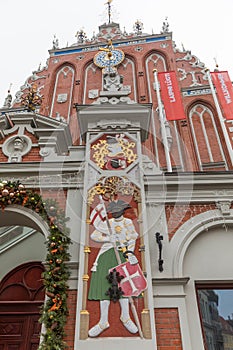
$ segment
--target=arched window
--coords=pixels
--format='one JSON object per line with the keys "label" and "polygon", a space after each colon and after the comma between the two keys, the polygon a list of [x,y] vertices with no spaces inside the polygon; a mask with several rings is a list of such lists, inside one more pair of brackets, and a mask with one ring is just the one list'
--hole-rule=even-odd
{"label": "arched window", "polygon": [[153,69],[155,69],[155,68],[159,71],[165,71],[167,70],[167,66],[166,62],[164,58],[161,54],[154,52],[149,56],[148,56],[145,62],[146,70],[147,83],[149,95],[149,100],[152,101],[152,88],[154,80],[153,73]]}
{"label": "arched window", "polygon": [[75,73],[74,68],[69,65],[65,65],[59,69],[56,75],[52,100],[51,107],[50,117],[57,118],[64,118],[69,124],[70,112],[71,114],[72,100]]}
{"label": "arched window", "polygon": [[212,112],[208,107],[202,104],[195,104],[190,111],[189,116],[190,125],[196,154],[200,170],[212,170],[214,169],[223,170],[227,169],[227,164],[222,145],[220,139],[217,126]]}

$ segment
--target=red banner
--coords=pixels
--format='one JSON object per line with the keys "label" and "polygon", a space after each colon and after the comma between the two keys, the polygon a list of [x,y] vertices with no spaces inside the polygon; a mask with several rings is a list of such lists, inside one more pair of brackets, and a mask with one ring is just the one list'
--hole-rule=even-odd
{"label": "red banner", "polygon": [[161,98],[164,105],[167,120],[179,120],[186,119],[186,117],[184,111],[183,105],[177,80],[176,75],[174,71],[170,71],[172,72],[159,72],[158,74],[158,78],[160,83],[161,93]]}
{"label": "red banner", "polygon": [[214,84],[215,85],[219,100],[219,102],[224,112],[226,119],[233,119],[233,90],[232,83],[230,79],[227,71],[224,71],[220,72],[211,72],[211,76]]}

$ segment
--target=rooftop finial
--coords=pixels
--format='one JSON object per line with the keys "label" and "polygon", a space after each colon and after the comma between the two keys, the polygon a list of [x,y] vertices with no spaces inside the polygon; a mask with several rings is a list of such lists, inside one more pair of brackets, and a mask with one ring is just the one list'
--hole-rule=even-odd
{"label": "rooftop finial", "polygon": [[111,18],[112,12],[111,4],[113,0],[108,0],[106,1],[108,2],[104,3],[108,5],[108,24],[112,23],[111,22]]}
{"label": "rooftop finial", "polygon": [[79,29],[81,30],[77,32],[76,35],[78,44],[81,44],[85,42],[87,37],[86,34],[83,29]]}
{"label": "rooftop finial", "polygon": [[166,17],[164,22],[163,23],[161,34],[164,33],[168,33],[169,32],[169,28],[168,17]]}
{"label": "rooftop finial", "polygon": [[219,66],[220,65],[218,65],[216,57],[214,57],[215,65],[215,70],[213,71],[219,71],[219,68],[218,70]]}
{"label": "rooftop finial", "polygon": [[54,50],[59,48],[59,43],[58,39],[54,33],[53,46],[53,48]]}
{"label": "rooftop finial", "polygon": [[134,24],[133,28],[136,35],[138,35],[142,34],[143,27],[143,23],[139,20],[137,18],[137,20]]}
{"label": "rooftop finial", "polygon": [[8,94],[6,98],[5,99],[3,107],[11,108],[9,107],[11,107],[12,98],[11,91],[12,83],[11,83],[9,88],[8,90]]}

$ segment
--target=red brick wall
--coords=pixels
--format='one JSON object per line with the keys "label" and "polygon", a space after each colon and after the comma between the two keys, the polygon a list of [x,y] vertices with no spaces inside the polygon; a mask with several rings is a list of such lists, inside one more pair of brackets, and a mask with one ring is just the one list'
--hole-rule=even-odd
{"label": "red brick wall", "polygon": [[165,212],[166,210],[167,225],[168,229],[169,239],[172,239],[175,233],[181,225],[182,225],[192,217],[193,217],[199,214],[207,211],[216,209],[216,205],[214,204],[208,204],[186,205],[175,205],[171,204],[173,205],[166,205]]}
{"label": "red brick wall", "polygon": [[177,308],[156,308],[155,311],[156,335],[157,333],[157,350],[183,350],[182,344],[179,317]]}
{"label": "red brick wall", "polygon": [[76,317],[76,312],[77,294],[77,290],[69,290],[68,293],[68,299],[67,304],[68,302],[69,315],[67,319],[67,323],[65,328],[66,336],[65,340],[68,346],[68,348],[69,350],[73,350],[74,348],[75,327]]}
{"label": "red brick wall", "polygon": [[51,199],[55,200],[58,204],[58,207],[63,210],[65,211],[66,207],[67,194],[67,190],[59,189],[49,189],[51,190],[44,189],[40,189],[40,195],[41,195],[43,199]]}

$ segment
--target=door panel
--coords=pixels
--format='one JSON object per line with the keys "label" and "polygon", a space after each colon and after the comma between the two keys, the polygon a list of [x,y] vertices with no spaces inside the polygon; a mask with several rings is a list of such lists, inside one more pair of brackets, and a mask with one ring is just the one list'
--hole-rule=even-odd
{"label": "door panel", "polygon": [[37,262],[35,263],[28,263],[20,266],[13,270],[4,278],[0,284],[0,350],[37,350],[38,348],[40,337],[41,325],[38,321],[40,316],[40,309],[44,301],[44,290],[41,277],[41,273],[44,271],[42,264]]}

